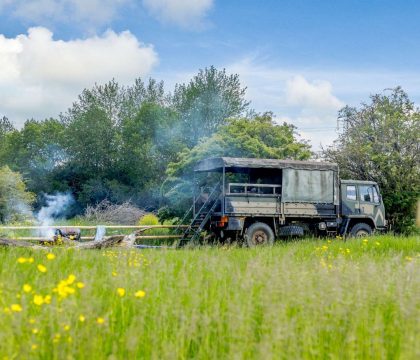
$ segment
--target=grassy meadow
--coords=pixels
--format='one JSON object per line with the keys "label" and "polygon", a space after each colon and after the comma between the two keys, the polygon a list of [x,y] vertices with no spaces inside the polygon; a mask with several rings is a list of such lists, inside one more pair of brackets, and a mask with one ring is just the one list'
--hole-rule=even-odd
{"label": "grassy meadow", "polygon": [[50,251],[23,249],[0,249],[0,359],[133,359],[137,358],[174,359],[414,359],[420,358],[420,241],[417,237],[403,238],[382,236],[356,240],[307,240],[292,242],[279,242],[275,246],[262,248],[211,247],[177,250],[144,250],[110,249],[101,251],[54,248]]}

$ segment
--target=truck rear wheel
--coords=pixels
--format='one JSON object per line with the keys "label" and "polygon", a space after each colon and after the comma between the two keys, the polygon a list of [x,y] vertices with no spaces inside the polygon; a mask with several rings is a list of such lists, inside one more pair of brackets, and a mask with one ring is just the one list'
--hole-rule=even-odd
{"label": "truck rear wheel", "polygon": [[373,232],[371,227],[368,224],[364,223],[357,223],[357,224],[353,226],[350,232],[350,236],[353,237],[361,237],[370,236],[372,233]]}
{"label": "truck rear wheel", "polygon": [[251,247],[262,245],[272,245],[274,242],[274,235],[273,231],[270,226],[262,222],[258,222],[253,224],[248,228],[246,233],[244,237],[246,241],[248,246]]}

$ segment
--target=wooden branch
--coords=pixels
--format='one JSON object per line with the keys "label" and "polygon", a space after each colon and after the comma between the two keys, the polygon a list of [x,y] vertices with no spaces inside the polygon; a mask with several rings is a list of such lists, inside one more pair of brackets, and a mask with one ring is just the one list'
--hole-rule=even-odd
{"label": "wooden branch", "polygon": [[[79,243],[74,241],[67,240],[66,238],[63,238],[64,246],[70,246],[76,249],[99,249],[111,247],[120,245],[126,237],[127,239],[124,244],[124,245],[131,248],[134,243],[131,243],[131,237],[135,237],[131,235],[127,236],[123,235],[117,235],[113,236],[105,237],[98,241],[92,241]],[[13,240],[2,238],[0,238],[0,246],[13,247],[27,248],[38,249],[51,249],[51,246],[45,246],[34,244],[30,242],[18,240]]]}
{"label": "wooden branch", "polygon": [[13,247],[19,247],[39,249],[47,249],[48,247],[31,243],[29,242],[17,240],[13,240],[2,238],[0,238],[0,246]]}

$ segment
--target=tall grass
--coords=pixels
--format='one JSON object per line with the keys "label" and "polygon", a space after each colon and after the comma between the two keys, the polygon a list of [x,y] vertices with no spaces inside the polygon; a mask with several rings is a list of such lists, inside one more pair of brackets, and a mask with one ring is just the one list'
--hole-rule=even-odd
{"label": "tall grass", "polygon": [[[342,241],[320,241],[310,240],[277,244],[272,247],[251,249],[230,247],[204,248],[189,250],[127,250],[81,251],[53,249],[54,259],[48,260],[46,252],[23,249],[1,249],[0,255],[0,357],[17,358],[63,359],[67,358],[116,359],[150,358],[155,359],[250,359],[415,359],[420,357],[420,292],[420,246],[418,238],[398,238],[383,236],[364,240]],[[61,280],[67,280],[68,294],[62,297],[53,290]],[[51,296],[50,304],[34,305],[34,295]],[[33,287],[28,293],[23,290],[24,283]],[[37,267],[41,263],[48,271],[40,272]],[[70,274],[77,278],[72,282]]]}

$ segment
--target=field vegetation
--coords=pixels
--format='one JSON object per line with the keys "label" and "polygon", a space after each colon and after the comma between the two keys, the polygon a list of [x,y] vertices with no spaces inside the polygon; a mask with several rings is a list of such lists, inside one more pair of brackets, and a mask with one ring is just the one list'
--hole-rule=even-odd
{"label": "field vegetation", "polygon": [[141,358],[164,359],[184,358],[211,359],[247,359],[251,358],[278,359],[417,359],[420,355],[420,292],[420,243],[417,237],[378,236],[364,239],[345,241],[340,239],[279,242],[274,246],[254,249],[224,246],[177,250],[133,250],[115,249],[99,251],[78,251],[54,247],[49,251],[36,251],[28,249],[0,249],[0,359],[40,358],[45,359],[88,358],[126,359]]}

